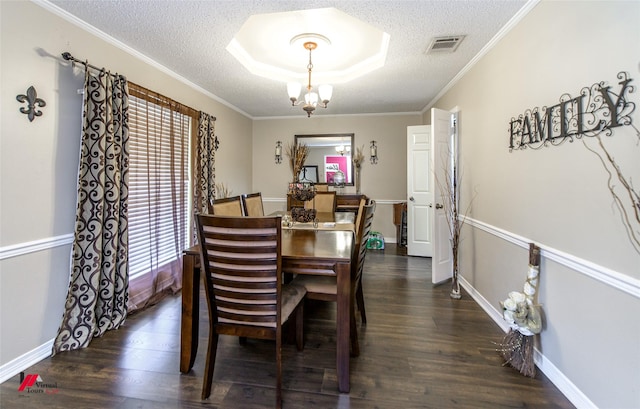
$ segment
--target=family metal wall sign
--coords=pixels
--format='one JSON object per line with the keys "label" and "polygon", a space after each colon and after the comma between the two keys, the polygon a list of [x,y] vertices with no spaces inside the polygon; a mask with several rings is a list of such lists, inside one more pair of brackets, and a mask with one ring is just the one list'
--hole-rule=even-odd
{"label": "family metal wall sign", "polygon": [[614,128],[625,125],[632,125],[631,113],[635,110],[635,103],[628,101],[628,94],[635,91],[635,87],[628,84],[632,81],[626,72],[620,72],[617,76],[620,89],[617,94],[603,81],[582,89],[579,96],[573,98],[568,94],[563,94],[560,98],[560,103],[547,107],[528,109],[517,117],[511,119],[509,127],[509,150],[530,148],[535,149],[550,145],[557,146],[568,140],[573,143],[574,138],[579,139],[584,136],[593,137],[603,133],[607,136],[611,135]]}

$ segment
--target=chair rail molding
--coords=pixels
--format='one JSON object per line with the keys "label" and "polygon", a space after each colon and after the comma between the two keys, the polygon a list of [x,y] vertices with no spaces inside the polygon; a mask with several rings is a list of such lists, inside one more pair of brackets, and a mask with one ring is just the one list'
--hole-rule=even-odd
{"label": "chair rail molding", "polygon": [[72,244],[74,236],[73,234],[64,234],[66,235],[55,236],[37,240],[0,247],[0,260],[1,260],[24,255],[39,251],[46,250],[65,245]]}
{"label": "chair rail molding", "polygon": [[[538,244],[541,250],[541,256],[567,267],[635,297],[640,299],[640,280],[605,267],[580,258],[543,244]],[[488,224],[471,218],[467,217],[465,223],[495,236],[503,239],[523,248],[528,249],[529,243],[534,241],[529,239]]]}

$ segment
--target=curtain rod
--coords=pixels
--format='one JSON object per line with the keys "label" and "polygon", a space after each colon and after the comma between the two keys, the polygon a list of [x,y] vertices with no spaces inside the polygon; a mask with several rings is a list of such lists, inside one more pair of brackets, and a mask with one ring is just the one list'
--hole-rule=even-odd
{"label": "curtain rod", "polygon": [[104,72],[112,76],[121,78],[126,79],[123,75],[117,74],[113,74],[105,70],[105,68],[100,68],[91,64],[88,63],[88,61],[82,61],[74,57],[68,52],[63,52],[62,55],[63,59],[65,60],[79,63],[85,66],[85,68],[91,68],[100,71]]}

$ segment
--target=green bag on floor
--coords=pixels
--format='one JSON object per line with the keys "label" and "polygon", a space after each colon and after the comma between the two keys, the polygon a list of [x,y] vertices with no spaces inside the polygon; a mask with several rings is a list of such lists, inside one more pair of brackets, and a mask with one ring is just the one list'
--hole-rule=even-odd
{"label": "green bag on floor", "polygon": [[367,240],[366,247],[368,249],[376,250],[379,249],[384,249],[384,239],[383,235],[379,232],[371,231]]}

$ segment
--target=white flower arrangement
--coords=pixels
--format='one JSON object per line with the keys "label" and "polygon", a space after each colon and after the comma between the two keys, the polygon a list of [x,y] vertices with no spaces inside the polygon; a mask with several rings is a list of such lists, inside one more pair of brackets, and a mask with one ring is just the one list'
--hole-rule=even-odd
{"label": "white flower arrangement", "polygon": [[539,270],[538,266],[529,265],[529,269],[524,287],[523,292],[512,291],[508,294],[508,298],[500,303],[503,310],[503,318],[510,324],[512,329],[519,331],[522,335],[532,335],[540,333],[542,327],[540,310],[538,306],[534,304],[534,299],[537,289]]}

